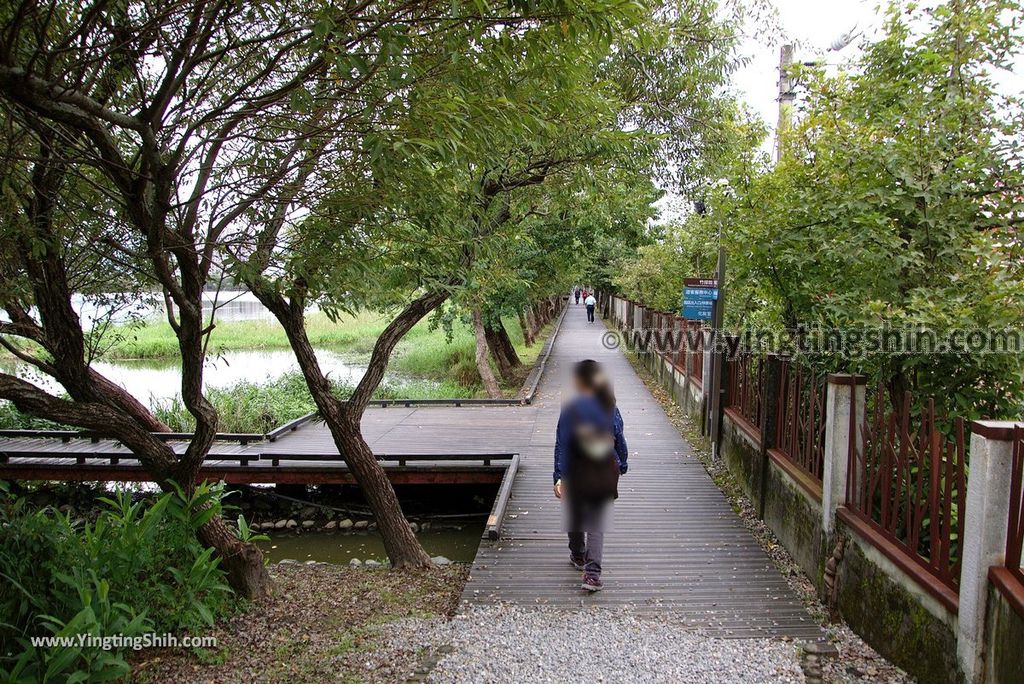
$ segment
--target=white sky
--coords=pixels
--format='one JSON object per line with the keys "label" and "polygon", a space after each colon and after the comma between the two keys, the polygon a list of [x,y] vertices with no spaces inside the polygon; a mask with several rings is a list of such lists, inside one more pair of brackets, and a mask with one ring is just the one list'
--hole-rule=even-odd
{"label": "white sky", "polygon": [[[888,6],[887,0],[772,0],[777,12],[777,21],[781,34],[762,26],[747,26],[748,37],[741,43],[740,56],[750,59],[733,77],[733,88],[741,100],[767,124],[771,132],[763,143],[765,153],[772,153],[778,112],[779,49],[785,43],[793,43],[796,47],[793,58],[798,62],[823,60],[826,64],[835,66],[852,60],[859,54],[862,41],[878,34],[883,25],[884,14],[880,7]],[[1017,95],[1024,93],[1024,56],[1019,56],[1013,71],[993,74],[1003,93]],[[675,192],[670,191],[658,204],[661,214],[659,222],[671,221],[689,210]],[[841,36],[852,31],[858,34],[851,44],[839,52],[829,52],[829,46]],[[939,4],[943,0],[922,0],[921,5]]]}
{"label": "white sky", "polygon": [[[734,76],[734,84],[741,97],[773,130],[777,119],[777,110],[779,48],[784,42],[796,44],[794,59],[799,62],[823,59],[829,64],[847,61],[856,56],[859,51],[858,45],[865,36],[869,37],[882,27],[883,15],[879,8],[879,0],[774,0],[783,36],[748,36],[741,47],[741,55],[752,60]],[[1020,94],[1024,89],[1024,59],[1018,59],[1014,73],[995,74],[996,78],[1006,93]],[[855,28],[861,33],[850,46],[837,53],[828,51],[829,45],[840,36]],[[750,27],[747,32],[754,33],[754,27]],[[766,149],[772,149],[770,140]]]}

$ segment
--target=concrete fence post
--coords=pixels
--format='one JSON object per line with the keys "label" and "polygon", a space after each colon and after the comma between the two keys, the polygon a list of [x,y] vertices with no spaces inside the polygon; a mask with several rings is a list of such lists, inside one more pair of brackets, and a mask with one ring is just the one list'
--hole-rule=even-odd
{"label": "concrete fence post", "polygon": [[846,374],[831,374],[827,382],[825,439],[823,461],[822,510],[823,528],[828,536],[835,531],[836,510],[846,503],[851,437],[851,429],[859,447],[862,437],[859,427],[864,421],[866,394],[866,381],[865,377]]}
{"label": "concrete fence post", "polygon": [[970,445],[970,473],[968,479],[959,596],[957,655],[966,682],[974,683],[983,681],[984,634],[988,592],[988,574],[990,566],[1003,564],[1006,546],[1012,461],[1013,422],[973,421]]}

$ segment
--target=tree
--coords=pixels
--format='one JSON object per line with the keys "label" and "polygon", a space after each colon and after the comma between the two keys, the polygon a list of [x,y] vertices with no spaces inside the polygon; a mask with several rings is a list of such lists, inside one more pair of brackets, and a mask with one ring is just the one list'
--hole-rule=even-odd
{"label": "tree", "polygon": [[[862,58],[832,77],[816,66],[800,68],[799,79],[807,90],[781,160],[775,167],[749,153],[738,156],[726,174],[731,192],[710,190],[707,218],[685,224],[701,231],[705,219],[715,234],[720,225],[730,254],[727,316],[732,323],[806,329],[932,331],[941,341],[954,331],[981,331],[989,338],[1017,325],[1024,315],[1024,295],[1019,262],[1024,118],[1020,98],[999,95],[991,75],[1020,52],[1020,4],[1001,0],[975,2],[950,2],[929,10],[902,3],[889,5],[882,37],[865,45]],[[947,409],[969,418],[1016,413],[1024,396],[1024,369],[1020,355],[976,353],[961,349],[858,356],[841,351],[816,357],[816,362],[838,370],[864,372],[886,383],[894,397],[908,389],[936,397]]]}
{"label": "tree", "polygon": [[[506,261],[537,211],[558,212],[539,195],[555,184],[562,190],[547,197],[569,198],[571,182],[618,167],[649,168],[659,132],[639,127],[659,116],[636,106],[649,91],[639,87],[650,67],[666,76],[678,62],[655,60],[680,50],[679,45],[694,53],[724,49],[707,36],[718,37],[719,25],[709,17],[711,3],[689,2],[676,6],[630,5],[592,0],[583,4],[541,3],[508,11],[494,5],[480,21],[476,5],[425,9],[423,30],[416,29],[415,16],[381,30],[375,43],[365,45],[357,69],[367,76],[338,99],[330,89],[305,88],[292,118],[305,122],[303,178],[268,195],[251,221],[250,240],[228,245],[233,269],[283,325],[319,412],[373,508],[392,566],[416,566],[429,562],[405,522],[394,493],[360,432],[361,416],[383,376],[394,346],[413,325],[452,298],[482,323],[480,372],[488,373],[483,303],[510,282],[523,280]],[[325,312],[387,307],[398,312],[376,342],[365,374],[348,401],[339,401],[318,365],[305,329],[303,309],[314,300]],[[322,31],[321,49],[341,53],[349,28],[327,24]],[[318,117],[329,117],[335,138],[317,143]],[[629,92],[608,74],[631,75]],[[708,97],[702,81],[692,108]]]}
{"label": "tree", "polygon": [[[325,54],[311,50],[318,17],[303,7],[281,6],[249,8],[237,3],[184,3],[163,7],[135,2],[117,4],[27,1],[4,8],[0,45],[0,101],[3,107],[9,167],[20,170],[6,179],[20,185],[8,196],[21,199],[6,211],[13,246],[5,263],[3,303],[14,326],[3,331],[38,343],[53,359],[37,358],[36,366],[53,375],[68,392],[68,399],[54,397],[11,375],[0,375],[0,396],[34,415],[112,435],[129,447],[156,481],[169,488],[175,481],[191,492],[217,430],[217,413],[201,391],[205,342],[213,324],[202,304],[202,291],[220,270],[218,246],[231,237],[236,221],[272,189],[293,179],[302,141],[286,140],[259,156],[253,132],[265,133],[304,84],[330,76]],[[162,293],[182,359],[182,401],[195,420],[195,433],[182,455],[150,433],[159,426],[142,406],[132,402],[91,369],[86,340],[96,331],[85,328],[71,305],[81,253],[108,264],[110,270],[126,270]],[[242,541],[216,516],[200,529],[201,540],[216,549],[235,589],[247,597],[266,593],[269,581],[258,548]],[[86,188],[103,199],[94,206],[73,200]],[[239,177],[239,159],[255,160],[245,178]],[[29,303],[39,311],[37,319],[28,312]]]}

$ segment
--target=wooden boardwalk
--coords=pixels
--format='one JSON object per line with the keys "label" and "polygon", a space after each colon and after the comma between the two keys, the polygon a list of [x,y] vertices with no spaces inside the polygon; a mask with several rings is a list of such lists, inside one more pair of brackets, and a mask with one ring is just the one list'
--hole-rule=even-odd
{"label": "wooden boardwalk", "polygon": [[[576,608],[587,606],[630,607],[637,611],[665,614],[717,637],[786,636],[806,640],[822,640],[823,633],[739,519],[621,352],[604,348],[601,337],[607,330],[600,321],[588,325],[583,307],[570,306],[533,405],[534,422],[527,446],[521,448],[521,459],[500,541],[482,543],[463,594],[463,605],[503,602]],[[561,528],[560,503],[553,497],[551,477],[555,428],[562,401],[569,397],[571,364],[585,357],[600,361],[613,379],[630,450],[629,473],[620,480],[620,498],[614,505],[611,528],[606,536],[604,566],[605,591],[586,596],[579,586],[581,575],[568,562],[567,540]]]}
{"label": "wooden boardwalk", "polygon": [[[464,605],[500,602],[575,608],[584,606],[631,607],[637,611],[665,614],[714,635],[730,637],[783,636],[817,640],[824,636],[736,515],[620,351],[602,346],[603,323],[587,324],[583,306],[570,306],[555,340],[534,400],[529,406],[393,406],[366,411],[363,432],[394,483],[500,483],[512,453],[521,455],[499,541],[482,541],[463,595]],[[579,586],[581,574],[570,566],[559,504],[553,497],[551,477],[555,428],[562,401],[569,397],[571,364],[586,357],[601,361],[614,381],[631,454],[629,473],[622,479],[605,548],[603,593],[585,596]],[[258,436],[248,443],[226,440],[216,443],[202,473],[234,483],[269,482],[320,483],[352,481],[324,425],[309,422],[270,441]],[[148,480],[145,471],[124,447],[112,440],[0,438],[0,479]]]}
{"label": "wooden boardwalk", "polygon": [[[362,422],[363,434],[395,484],[498,484],[512,455],[528,445],[536,411],[531,406],[395,407],[368,409]],[[214,443],[200,473],[210,479],[223,479],[231,484],[276,483],[302,484],[355,483],[325,426],[319,421],[310,421],[272,441],[257,438],[244,444],[227,439]],[[149,475],[126,447],[111,439],[35,437],[0,437],[0,479],[74,480],[81,481],[149,481]],[[168,441],[179,454],[188,446],[186,441]]]}

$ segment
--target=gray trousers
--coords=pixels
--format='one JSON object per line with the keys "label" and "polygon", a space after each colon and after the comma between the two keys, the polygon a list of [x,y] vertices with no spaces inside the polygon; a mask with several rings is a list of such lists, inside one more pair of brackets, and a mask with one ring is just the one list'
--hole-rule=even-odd
{"label": "gray trousers", "polygon": [[600,576],[601,572],[601,562],[603,554],[604,531],[591,531],[589,532],[569,532],[568,535],[570,552],[576,557],[584,557],[584,570],[587,575]]}
{"label": "gray trousers", "polygon": [[583,558],[585,574],[600,577],[607,514],[610,507],[608,504],[576,505],[570,501],[566,507],[567,519],[567,528],[570,552],[574,558]]}

